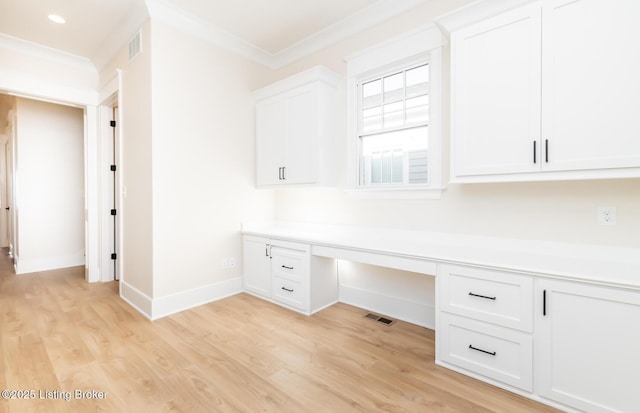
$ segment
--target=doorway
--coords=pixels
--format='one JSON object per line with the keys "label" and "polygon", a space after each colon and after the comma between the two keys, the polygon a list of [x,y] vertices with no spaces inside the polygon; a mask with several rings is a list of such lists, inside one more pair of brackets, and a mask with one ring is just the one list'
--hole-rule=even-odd
{"label": "doorway", "polygon": [[69,105],[17,95],[1,94],[0,99],[10,107],[2,111],[2,131],[5,138],[0,140],[0,243],[2,247],[9,247],[17,274],[85,265],[84,209],[85,189],[84,145],[85,125],[83,109],[75,105]]}

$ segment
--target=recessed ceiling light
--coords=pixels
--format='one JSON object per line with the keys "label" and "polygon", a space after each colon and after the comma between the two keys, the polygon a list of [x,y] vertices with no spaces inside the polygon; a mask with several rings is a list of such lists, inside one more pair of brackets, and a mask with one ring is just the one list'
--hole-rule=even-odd
{"label": "recessed ceiling light", "polygon": [[49,20],[59,24],[63,24],[66,23],[66,20],[62,17],[58,15],[54,14],[49,14],[48,16]]}

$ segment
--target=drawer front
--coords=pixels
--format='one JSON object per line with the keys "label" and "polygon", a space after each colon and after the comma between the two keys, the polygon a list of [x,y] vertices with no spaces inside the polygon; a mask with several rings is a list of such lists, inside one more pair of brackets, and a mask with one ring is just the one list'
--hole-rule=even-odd
{"label": "drawer front", "polygon": [[448,314],[442,313],[440,317],[441,335],[439,342],[441,349],[442,360],[457,366],[527,391],[532,391],[533,374],[532,369],[533,358],[532,335]]}
{"label": "drawer front", "polygon": [[290,279],[277,276],[274,276],[272,280],[272,298],[276,301],[302,311],[306,311],[306,296],[305,283]]}
{"label": "drawer front", "polygon": [[532,333],[533,321],[533,281],[530,277],[503,272],[478,269],[470,267],[443,265],[440,272],[441,280],[441,309],[448,312]]}
{"label": "drawer front", "polygon": [[306,279],[308,257],[305,253],[281,248],[274,247],[271,252],[272,260],[272,275],[288,278],[302,282]]}

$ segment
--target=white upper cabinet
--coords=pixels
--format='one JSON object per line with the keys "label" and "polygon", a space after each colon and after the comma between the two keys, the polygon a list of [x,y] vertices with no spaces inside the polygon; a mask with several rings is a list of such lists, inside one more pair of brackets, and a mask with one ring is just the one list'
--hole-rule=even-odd
{"label": "white upper cabinet", "polygon": [[454,122],[452,126],[454,137],[455,174],[462,176],[491,174],[532,172],[538,169],[538,165],[534,160],[534,145],[540,132],[540,8],[533,6],[528,6],[473,25],[452,34],[452,67],[454,71],[452,85]]}
{"label": "white upper cabinet", "polygon": [[461,182],[640,177],[640,123],[634,119],[640,111],[640,82],[636,76],[640,71],[640,48],[632,47],[634,40],[640,38],[640,26],[635,21],[640,14],[640,2],[632,0],[609,2],[601,0],[549,0],[529,4],[454,30],[451,34],[452,96],[452,181]]}
{"label": "white upper cabinet", "polygon": [[317,67],[254,92],[256,102],[256,143],[257,185],[262,186],[293,184],[308,184],[331,185],[335,180],[335,123],[337,98],[336,93],[337,75],[321,67]]}
{"label": "white upper cabinet", "polygon": [[542,165],[548,170],[573,170],[640,167],[640,77],[640,48],[638,44],[640,37],[640,3],[636,0],[617,0],[613,2],[604,0],[556,1],[543,2],[543,42],[544,46],[542,104],[543,115],[542,136],[549,144],[549,162]]}

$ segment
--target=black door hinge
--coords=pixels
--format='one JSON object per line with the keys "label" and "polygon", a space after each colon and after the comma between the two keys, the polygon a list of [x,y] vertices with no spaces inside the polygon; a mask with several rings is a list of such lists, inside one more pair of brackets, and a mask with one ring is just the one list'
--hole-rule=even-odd
{"label": "black door hinge", "polygon": [[113,216],[117,215],[117,210],[115,209],[111,209],[110,212],[111,215]]}
{"label": "black door hinge", "polygon": [[115,120],[111,120],[110,122],[110,126],[115,128],[116,126],[116,122]]}
{"label": "black door hinge", "polygon": [[118,259],[117,258],[117,254],[116,253],[112,253],[111,255],[111,259],[114,260]]}
{"label": "black door hinge", "polygon": [[117,168],[116,165],[110,165],[110,171],[115,172]]}

